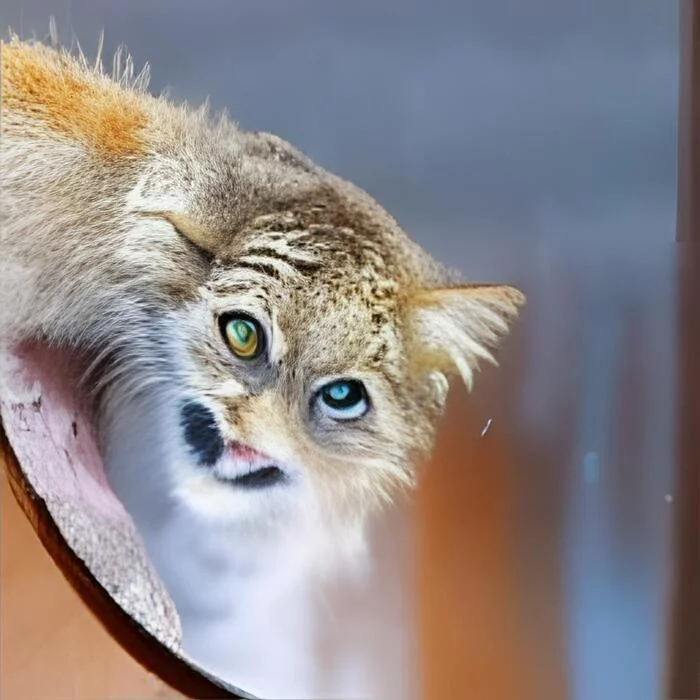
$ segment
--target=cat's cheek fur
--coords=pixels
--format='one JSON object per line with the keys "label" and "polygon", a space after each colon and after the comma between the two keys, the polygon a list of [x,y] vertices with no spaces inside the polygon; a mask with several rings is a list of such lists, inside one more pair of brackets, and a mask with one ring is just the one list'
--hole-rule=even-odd
{"label": "cat's cheek fur", "polygon": [[253,530],[266,530],[274,523],[291,517],[292,490],[299,501],[299,490],[289,484],[260,492],[238,489],[215,478],[210,467],[199,465],[183,438],[179,414],[179,397],[189,395],[188,391],[161,393],[160,397],[137,395],[120,402],[121,410],[103,419],[101,431],[107,471],[112,487],[138,522],[144,520],[148,523],[159,507],[188,510],[195,520]]}
{"label": "cat's cheek fur", "polygon": [[[259,491],[239,489],[218,481],[194,460],[183,439],[178,421],[178,399],[187,392],[168,392],[129,397],[118,412],[104,417],[102,424],[102,440],[108,477],[113,489],[139,525],[140,531],[161,575],[168,580],[170,568],[178,566],[172,561],[163,561],[159,551],[159,537],[175,513],[205,531],[228,534],[236,540],[240,537],[249,542],[267,543],[289,539],[301,547],[300,556],[319,573],[332,570],[335,561],[349,558],[360,564],[365,554],[365,512],[370,509],[373,478],[360,467],[341,482],[324,479],[306,466],[285,463],[290,475],[288,483]],[[353,508],[342,507],[349,500],[353,502]],[[358,503],[364,503],[367,508],[358,508]]]}

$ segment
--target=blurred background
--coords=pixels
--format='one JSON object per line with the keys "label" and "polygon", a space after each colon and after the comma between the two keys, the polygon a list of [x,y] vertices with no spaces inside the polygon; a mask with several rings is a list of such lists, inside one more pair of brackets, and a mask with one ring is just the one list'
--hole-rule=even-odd
{"label": "blurred background", "polygon": [[442,258],[468,263],[475,246],[531,242],[540,237],[653,240],[673,238],[675,216],[676,130],[678,79],[678,3],[674,0],[565,0],[430,0],[362,0],[328,3],[311,0],[175,0],[143,2],[137,0],[4,0],[0,8],[0,28],[11,27],[22,36],[47,35],[50,14],[54,16],[63,42],[76,38],[88,55],[94,55],[100,31],[105,30],[105,56],[110,57],[119,44],[127,44],[138,66],[150,62],[154,92],[168,88],[172,98],[200,103],[208,97],[215,109],[227,108],[243,128],[278,133],[330,169],[356,182],[385,204],[415,237]]}
{"label": "blurred background", "polygon": [[[416,649],[444,645],[440,630],[455,625],[450,644],[462,644],[464,689],[482,688],[475,697],[566,698],[573,700],[651,700],[662,697],[666,674],[671,515],[673,508],[676,263],[672,244],[675,236],[679,66],[679,4],[673,0],[529,0],[454,0],[323,3],[304,0],[209,1],[5,0],[0,8],[0,27],[44,37],[53,14],[63,42],[76,38],[88,55],[94,55],[100,30],[105,32],[105,57],[125,43],[138,64],[151,63],[151,90],[196,103],[208,98],[215,109],[226,108],[244,129],[273,131],[327,167],[372,193],[430,252],[474,278],[519,283],[530,297],[521,325],[504,351],[500,370],[486,372],[474,395],[454,409],[442,448],[418,500],[418,584],[422,601]],[[425,697],[466,697],[441,685],[455,670],[416,650],[401,638],[406,650],[385,661],[385,676],[408,667],[391,697],[409,698],[421,686]],[[439,481],[451,484],[453,503],[445,504]],[[494,614],[495,608],[509,611],[507,621]],[[521,640],[511,652],[504,638]],[[510,667],[513,686],[502,685]]]}

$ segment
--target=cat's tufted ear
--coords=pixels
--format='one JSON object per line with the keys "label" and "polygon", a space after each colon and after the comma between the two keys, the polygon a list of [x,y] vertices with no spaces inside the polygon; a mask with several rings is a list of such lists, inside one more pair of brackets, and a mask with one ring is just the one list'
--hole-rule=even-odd
{"label": "cat's tufted ear", "polygon": [[412,356],[422,369],[447,375],[457,372],[470,389],[473,382],[473,373],[481,359],[496,364],[491,351],[509,330],[510,322],[517,316],[519,309],[525,302],[525,296],[518,290],[511,286],[474,284],[416,291],[409,297],[409,322]]}

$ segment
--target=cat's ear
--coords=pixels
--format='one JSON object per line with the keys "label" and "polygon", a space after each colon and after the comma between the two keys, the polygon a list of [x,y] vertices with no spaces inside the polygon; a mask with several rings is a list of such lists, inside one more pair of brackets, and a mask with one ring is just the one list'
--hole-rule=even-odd
{"label": "cat's ear", "polygon": [[498,342],[509,330],[512,321],[525,301],[525,296],[518,290],[511,286],[474,284],[416,291],[409,297],[409,322],[412,356],[423,369],[448,375],[458,372],[469,389],[472,385],[474,372],[480,360],[496,363],[492,353]]}

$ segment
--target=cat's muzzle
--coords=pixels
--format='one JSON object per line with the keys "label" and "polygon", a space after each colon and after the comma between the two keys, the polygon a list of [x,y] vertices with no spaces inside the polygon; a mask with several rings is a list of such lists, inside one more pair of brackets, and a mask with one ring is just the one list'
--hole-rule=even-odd
{"label": "cat's muzzle", "polygon": [[181,411],[181,425],[185,441],[198,464],[211,469],[212,475],[219,480],[236,487],[251,489],[262,489],[282,484],[288,480],[288,474],[269,457],[238,441],[225,441],[219,429],[213,412],[198,401],[191,400],[183,404]]}

